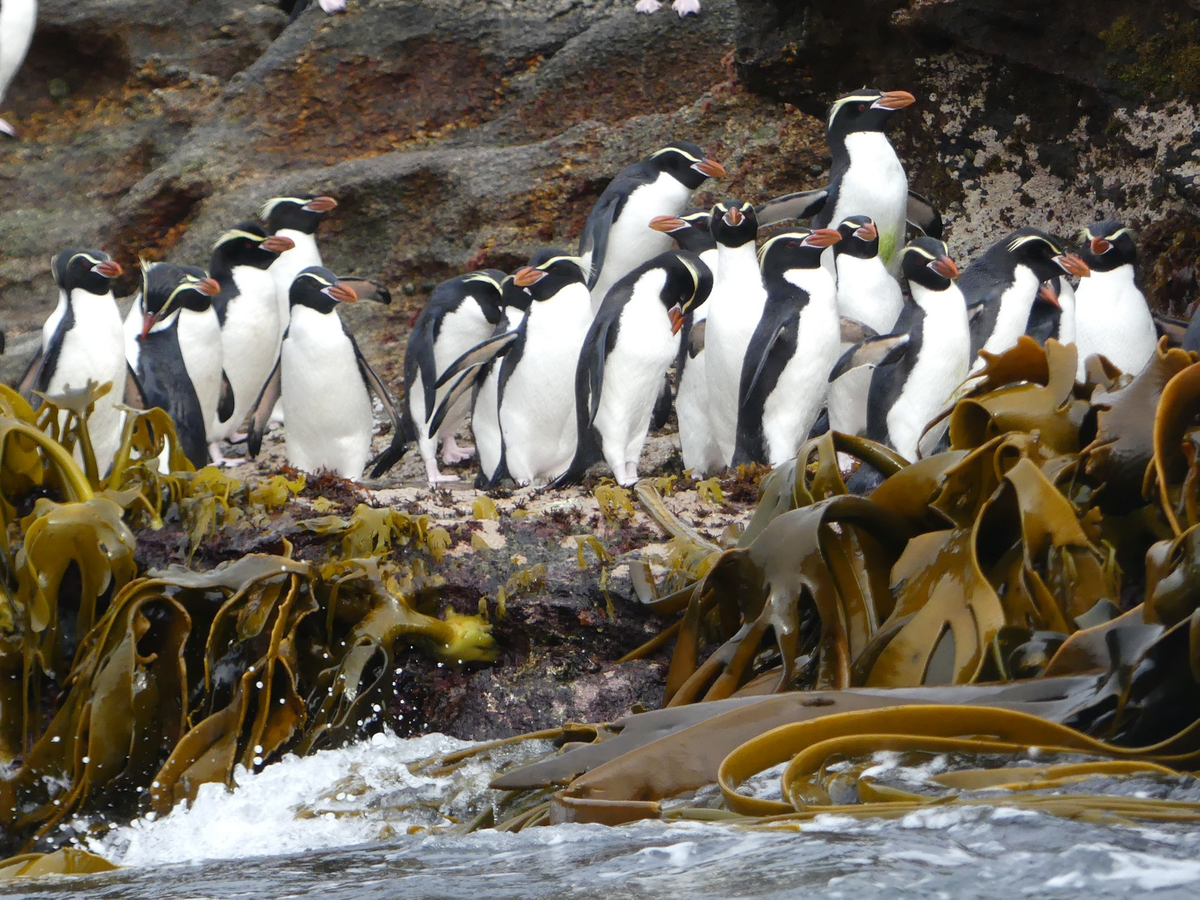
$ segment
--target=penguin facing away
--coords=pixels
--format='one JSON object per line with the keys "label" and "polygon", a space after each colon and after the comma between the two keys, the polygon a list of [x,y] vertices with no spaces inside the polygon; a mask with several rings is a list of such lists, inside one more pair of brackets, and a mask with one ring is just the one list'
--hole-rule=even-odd
{"label": "penguin facing away", "polygon": [[97,401],[87,423],[99,475],[105,475],[120,441],[122,414],[115,406],[124,400],[127,378],[122,322],[112,291],[112,280],[122,274],[122,267],[101,250],[72,248],[60,251],[51,260],[52,275],[59,290],[58,304],[43,326],[41,347],[31,362],[19,385],[19,392],[29,400],[32,393],[54,394],[85,388],[89,380],[99,384],[112,383],[112,389]]}
{"label": "penguin facing away", "polygon": [[575,372],[575,409],[577,425],[577,448],[570,468],[554,482],[555,486],[578,482],[592,463],[602,456],[621,485],[630,486],[637,482],[637,470],[662,378],[678,353],[681,331],[688,311],[707,300],[713,277],[697,255],[676,249],[660,255],[636,268],[613,286],[588,330]]}
{"label": "penguin facing away", "polygon": [[822,252],[842,239],[838,230],[802,228],[776,235],[764,244],[759,253],[768,301],[750,342],[740,376],[737,442],[732,464],[760,462],[776,466],[793,457],[809,433],[824,404],[829,374],[840,355],[841,331],[834,279],[821,263]]}
{"label": "penguin facing away", "polygon": [[210,300],[221,288],[199,268],[142,261],[142,289],[125,320],[125,354],[128,362],[138,379],[146,406],[163,408],[172,418],[183,452],[197,469],[208,462],[207,434],[216,416],[223,381],[226,387],[225,399],[228,407],[233,399],[223,378],[219,324]]}
{"label": "penguin facing away", "polygon": [[422,455],[430,484],[458,480],[458,476],[441,474],[437,464],[437,443],[442,442],[442,461],[450,465],[471,457],[474,448],[456,444],[455,433],[465,419],[471,399],[465,393],[459,396],[439,421],[437,430],[430,428],[431,420],[439,403],[451,390],[450,386],[437,387],[439,376],[465,352],[490,337],[501,318],[501,283],[505,275],[497,270],[484,270],[449,279],[436,287],[416,320],[406,348],[404,364],[406,421]]}
{"label": "penguin facing away", "polygon": [[673,142],[657,150],[644,160],[626,167],[610,182],[596,202],[585,223],[579,244],[579,255],[590,272],[588,280],[593,312],[597,310],[614,283],[642,263],[672,248],[670,238],[657,232],[647,233],[647,224],[656,215],[676,215],[685,209],[692,194],[708,177],[724,177],[725,169],[714,159],[706,157],[697,145],[686,142]]}
{"label": "penguin facing away", "polygon": [[1144,295],[1138,286],[1136,269],[1137,255],[1134,231],[1115,221],[1105,221],[1090,225],[1081,231],[1083,246],[1080,256],[1091,272],[1091,277],[1080,283],[1076,298],[1076,341],[1082,374],[1084,361],[1090,355],[1101,354],[1125,373],[1136,374],[1141,371],[1154,353],[1158,337],[1153,318]]}
{"label": "penguin facing away", "polygon": [[[0,0],[0,108],[3,103],[7,90],[24,60],[29,49],[35,29],[37,14],[37,0]],[[17,130],[9,123],[0,117],[0,133],[12,138],[17,138]]]}
{"label": "penguin facing away", "polygon": [[378,478],[385,470],[384,457],[393,462],[403,453],[404,438],[400,414],[384,386],[359,349],[337,313],[338,304],[358,301],[357,295],[326,268],[312,267],[299,274],[290,291],[291,311],[290,325],[269,379],[253,405],[248,440],[250,456],[257,456],[273,404],[282,401],[288,422],[285,437],[287,458],[294,467],[313,473],[327,470],[347,479],[361,479],[370,455],[373,421],[371,392],[376,394],[392,424],[392,442],[371,474]]}

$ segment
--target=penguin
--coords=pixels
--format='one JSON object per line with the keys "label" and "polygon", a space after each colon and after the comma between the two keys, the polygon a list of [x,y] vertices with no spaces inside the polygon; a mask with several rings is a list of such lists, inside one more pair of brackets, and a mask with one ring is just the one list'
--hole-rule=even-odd
{"label": "penguin", "polygon": [[833,227],[851,215],[867,215],[872,219],[878,232],[879,256],[892,273],[898,272],[896,252],[904,243],[909,194],[907,174],[885,132],[887,125],[895,113],[913,104],[916,98],[909,92],[900,90],[886,91],[864,88],[835,99],[828,111],[826,134],[832,161],[825,202],[812,218],[811,225],[815,229]]}
{"label": "penguin", "polygon": [[757,462],[775,467],[792,458],[806,439],[825,402],[828,377],[841,352],[841,332],[835,280],[821,262],[823,251],[843,239],[838,230],[801,228],[773,236],[759,251],[763,281],[767,295],[765,308],[748,346],[739,380],[739,403],[734,464]]}
{"label": "penguin", "polygon": [[52,274],[59,291],[58,305],[43,326],[41,348],[34,357],[20,383],[19,392],[29,400],[32,393],[59,394],[67,390],[85,388],[90,379],[98,384],[112,383],[110,391],[97,401],[88,420],[88,428],[99,476],[104,476],[120,443],[122,415],[117,406],[125,399],[127,374],[121,317],[113,295],[112,280],[122,275],[122,267],[101,250],[72,248],[59,251],[51,261]]}
{"label": "penguin", "polygon": [[361,479],[369,458],[373,431],[372,392],[379,399],[392,424],[392,444],[380,457],[370,476],[377,479],[402,455],[405,442],[400,415],[386,388],[360,351],[351,333],[346,329],[337,312],[338,304],[358,301],[353,289],[341,284],[335,274],[324,267],[311,267],[298,274],[290,290],[290,325],[269,378],[253,404],[247,444],[251,457],[257,456],[272,407],[280,400],[285,408],[288,425],[285,434],[286,455],[290,464],[309,473],[329,471],[347,479]]}
{"label": "penguin", "polygon": [[1153,318],[1144,295],[1138,286],[1136,269],[1137,255],[1134,232],[1117,221],[1102,221],[1081,230],[1082,247],[1081,258],[1093,274],[1079,284],[1076,294],[1076,343],[1079,355],[1079,373],[1082,378],[1086,357],[1100,353],[1122,371],[1131,375],[1140,372],[1153,355],[1158,338]]}
{"label": "penguin", "polygon": [[453,464],[471,458],[474,447],[456,444],[455,433],[465,419],[471,399],[464,394],[444,413],[435,431],[429,426],[439,401],[445,397],[449,389],[436,387],[440,374],[465,352],[490,337],[501,318],[502,271],[485,270],[455,277],[438,285],[417,318],[409,338],[404,358],[405,414],[410,437],[416,440],[431,484],[458,480],[458,476],[440,473],[437,462],[437,443],[442,442],[442,462]]}
{"label": "penguin", "polygon": [[597,311],[611,286],[640,264],[672,248],[670,238],[657,232],[647,235],[647,224],[655,215],[674,215],[684,211],[693,193],[710,177],[723,177],[726,169],[714,159],[707,158],[697,145],[685,142],[673,142],[661,148],[642,161],[626,167],[606,187],[589,214],[579,241],[579,256],[590,273],[587,284],[590,291],[593,312]]}
{"label": "penguin", "polygon": [[[287,24],[294,22],[302,12],[306,10],[311,4],[311,0],[282,0],[281,6],[284,12],[288,14]],[[346,6],[346,0],[318,0],[320,8],[328,15],[345,12]]]}
{"label": "penguin", "polygon": [[[0,108],[3,103],[7,90],[24,60],[31,44],[37,17],[37,0],[0,0]],[[14,126],[0,117],[0,133],[15,139],[18,134]]]}
{"label": "penguin", "polygon": [[[699,15],[701,10],[700,0],[673,0],[672,7],[681,19],[690,15]],[[659,0],[638,0],[635,6],[636,12],[648,14],[655,12],[660,8]]]}
{"label": "penguin", "polygon": [[307,268],[322,265],[322,258],[316,242],[316,232],[326,215],[338,206],[336,200],[327,196],[302,195],[272,198],[265,203],[260,215],[269,234],[289,239],[294,244],[292,248],[279,254],[269,269],[276,287],[276,298],[279,306],[280,340],[287,327],[290,307],[289,291],[297,274]]}
{"label": "penguin", "polygon": [[675,249],[662,254],[637,267],[613,286],[587,332],[575,372],[575,411],[577,426],[577,447],[571,466],[554,484],[558,486],[580,481],[589,466],[602,455],[620,485],[631,486],[638,481],[637,469],[662,379],[679,351],[679,334],[689,310],[704,303],[712,286],[712,274],[695,254]]}
{"label": "penguin", "polygon": [[124,322],[125,357],[137,378],[147,407],[161,407],[171,416],[184,454],[197,470],[208,463],[208,434],[216,418],[220,399],[225,399],[227,416],[233,399],[222,369],[220,327],[210,299],[221,291],[219,284],[198,268],[142,261],[142,288]]}
{"label": "penguin", "polygon": [[1074,288],[1063,274],[1053,276],[1041,284],[1029,317],[1025,332],[1043,346],[1049,338],[1064,344],[1076,343],[1076,306]]}
{"label": "penguin", "polygon": [[280,328],[274,279],[268,270],[281,253],[293,248],[293,241],[287,237],[271,236],[255,223],[245,222],[219,237],[212,252],[209,271],[222,290],[211,300],[220,322],[223,365],[234,396],[233,410],[227,419],[217,418],[210,433],[210,455],[217,465],[237,465],[236,461],[227,460],[220,451],[219,440],[236,438],[235,430],[241,425],[270,374],[278,352]]}
{"label": "penguin", "polygon": [[[681,344],[676,363],[676,390],[675,405],[683,464],[695,480],[722,468],[724,464],[710,423],[705,348],[705,334],[709,303],[693,304],[687,314],[680,334]],[[651,228],[670,235],[681,249],[697,254],[708,270],[716,277],[718,251],[709,229],[711,211],[696,209],[677,216],[658,216],[651,220]]]}
{"label": "penguin", "polygon": [[[887,269],[879,255],[878,230],[870,216],[858,215],[845,218],[836,227],[842,239],[833,245],[834,261],[837,277],[837,304],[840,317],[864,325],[878,335],[890,333],[904,307],[903,295],[899,284]],[[861,434],[866,428],[866,411],[871,372],[865,368],[857,368],[846,373],[830,385],[828,397],[829,428],[833,431],[851,435]]]}
{"label": "penguin", "polygon": [[1013,346],[1026,329],[1034,302],[1042,283],[1060,273],[1086,277],[1090,270],[1079,257],[1067,252],[1055,238],[1032,226],[1024,226],[990,247],[963,271],[959,286],[972,313],[971,323],[973,371],[980,369],[984,362],[977,355],[980,350],[998,354]]}
{"label": "penguin", "polygon": [[756,250],[757,219],[754,207],[750,203],[720,202],[713,207],[710,216],[710,231],[717,245],[718,263],[712,290],[709,297],[704,340],[710,424],[723,468],[732,462],[736,443],[740,381],[746,353],[766,305],[767,292],[762,280]]}
{"label": "penguin", "polygon": [[575,408],[574,374],[585,337],[593,319],[587,283],[587,265],[577,257],[543,253],[544,260],[513,273],[513,284],[528,291],[532,300],[503,358],[498,385],[498,415],[504,447],[504,463],[510,476],[519,484],[545,483],[562,474],[575,457],[577,432]]}

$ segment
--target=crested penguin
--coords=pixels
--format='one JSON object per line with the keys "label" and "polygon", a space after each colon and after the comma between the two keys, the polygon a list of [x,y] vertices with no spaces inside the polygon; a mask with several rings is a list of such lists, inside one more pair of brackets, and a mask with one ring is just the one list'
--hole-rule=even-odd
{"label": "crested penguin", "polygon": [[[877,334],[889,334],[903,309],[903,295],[899,284],[887,269],[879,255],[879,239],[877,227],[869,216],[855,215],[844,219],[836,226],[841,238],[833,247],[837,281],[837,304],[840,317],[865,326]],[[846,373],[830,385],[828,398],[829,430],[851,435],[861,434],[866,428],[867,401],[871,377],[870,368],[856,368]]]}
{"label": "crested penguin", "polygon": [[679,350],[679,334],[689,310],[705,301],[712,285],[712,274],[696,255],[676,249],[659,255],[641,265],[614,284],[587,332],[575,372],[575,410],[577,422],[577,448],[571,466],[554,485],[578,482],[598,456],[605,459],[619,484],[631,487],[637,480],[637,468],[662,379]]}
{"label": "crested penguin", "polygon": [[1066,252],[1056,239],[1031,225],[1018,229],[989,248],[964,270],[958,284],[971,311],[971,353],[974,372],[982,367],[984,360],[976,355],[981,350],[999,354],[1013,345],[1026,330],[1033,305],[1042,283],[1063,272],[1085,278],[1089,272],[1088,266],[1077,256]]}
{"label": "crested penguin", "polygon": [[692,194],[710,177],[723,177],[726,171],[716,159],[707,158],[697,145],[685,142],[672,142],[657,150],[644,160],[622,169],[601,194],[586,220],[579,244],[579,256],[590,272],[588,284],[593,312],[598,310],[607,292],[615,282],[642,263],[672,248],[670,237],[654,232],[647,235],[647,225],[654,216],[677,214],[685,209]]}
{"label": "crested penguin", "polygon": [[405,403],[404,410],[411,437],[416,440],[431,484],[458,480],[457,476],[440,473],[437,462],[437,443],[442,442],[442,462],[451,465],[471,457],[474,447],[456,444],[455,433],[465,419],[470,402],[465,394],[456,399],[440,420],[437,430],[429,427],[440,400],[444,399],[450,388],[436,386],[440,375],[465,352],[491,336],[501,317],[501,284],[504,274],[496,270],[485,270],[455,277],[438,285],[417,318],[407,344],[404,361]]}
{"label": "crested penguin", "polygon": [[337,308],[342,303],[358,301],[354,290],[341,283],[333,272],[322,267],[310,267],[296,276],[290,291],[290,324],[270,376],[253,405],[247,446],[252,457],[257,455],[272,408],[277,401],[285,406],[287,425],[285,440],[288,463],[306,472],[330,471],[346,479],[361,479],[370,455],[373,430],[372,392],[379,399],[392,424],[392,443],[379,459],[370,476],[379,477],[389,465],[400,458],[405,441],[400,414],[383,384],[359,350],[354,339],[339,318]]}
{"label": "crested penguin", "polygon": [[766,305],[767,291],[763,284],[756,251],[757,220],[754,208],[750,203],[720,202],[712,208],[709,227],[718,249],[718,264],[712,290],[709,297],[704,339],[710,425],[723,467],[732,462],[736,443],[740,380],[746,353]]}
{"label": "crested penguin", "polygon": [[840,355],[841,333],[835,280],[821,262],[823,251],[843,239],[838,230],[800,228],[773,236],[760,250],[762,276],[767,295],[765,307],[747,349],[740,376],[736,447],[732,464],[756,462],[777,466],[794,456],[809,433],[824,404],[829,374]]}
{"label": "crested penguin", "polygon": [[965,299],[955,282],[959,272],[941,240],[923,236],[908,244],[899,255],[903,275],[907,278],[913,300],[903,309],[892,334],[871,338],[845,353],[831,372],[831,380],[856,365],[876,364],[870,387],[866,436],[890,446],[909,461],[917,458],[920,438],[927,423],[937,414],[969,372],[970,336]]}
{"label": "crested penguin", "polygon": [[279,254],[269,269],[275,284],[280,322],[280,341],[287,328],[290,305],[289,292],[294,277],[306,268],[322,265],[322,258],[316,242],[316,232],[327,213],[336,208],[337,202],[332,197],[307,195],[279,197],[268,200],[261,211],[261,217],[265,223],[265,230],[270,234],[292,240],[292,248]]}
{"label": "crested penguin", "polygon": [[1043,346],[1049,338],[1064,344],[1076,343],[1076,306],[1074,288],[1066,277],[1060,273],[1043,282],[1040,286],[1024,332]]}
{"label": "crested penguin", "polygon": [[904,243],[909,196],[907,174],[885,132],[886,126],[894,114],[916,102],[913,94],[900,90],[886,91],[864,88],[836,99],[829,108],[826,133],[832,161],[825,203],[814,216],[811,223],[814,228],[834,227],[849,216],[866,215],[872,219],[878,232],[878,255],[893,273],[897,272],[896,252]]}
{"label": "crested penguin", "polygon": [[85,388],[89,380],[99,384],[112,383],[110,391],[97,401],[88,419],[88,428],[99,476],[103,476],[109,467],[120,442],[122,415],[116,406],[124,400],[127,378],[121,317],[112,291],[112,280],[122,274],[122,267],[101,250],[72,248],[59,251],[51,261],[52,274],[59,291],[58,305],[43,325],[41,346],[21,380],[19,390],[28,400],[34,391],[46,394],[59,394],[68,390]]}
{"label": "crested penguin", "polygon": [[[3,103],[7,90],[24,60],[30,46],[35,29],[37,14],[37,0],[0,0],[0,108]],[[16,128],[0,117],[0,133],[13,138],[17,137]]]}
{"label": "crested penguin", "polygon": [[535,265],[527,266],[513,273],[513,284],[528,291],[532,300],[502,361],[498,387],[498,416],[503,439],[505,467],[517,484],[543,483],[563,474],[575,456],[577,432],[573,375],[593,316],[586,281],[586,266],[578,257],[544,254],[547,258]]}
{"label": "crested penguin", "polygon": [[215,464],[233,464],[221,454],[218,441],[235,437],[235,431],[243,422],[271,373],[278,352],[280,332],[279,313],[274,279],[268,270],[280,254],[295,246],[290,238],[270,235],[255,223],[246,222],[221,235],[214,246],[209,267],[211,276],[222,290],[211,300],[221,326],[222,357],[225,372],[232,388],[234,403],[229,418],[217,417],[210,434],[210,454]]}
{"label": "crested penguin", "polygon": [[[210,299],[220,291],[220,285],[198,268],[142,261],[142,291],[135,300],[124,322],[126,359],[137,378],[147,407],[160,407],[171,415],[183,453],[198,470],[208,462],[208,433],[217,414],[223,380],[220,327]],[[232,395],[226,390],[227,405],[232,403]]]}
{"label": "crested penguin", "polygon": [[[681,334],[681,345],[676,364],[676,390],[675,405],[683,464],[696,480],[725,466],[710,423],[705,348],[706,321],[710,304],[706,302],[691,307],[686,316]],[[651,221],[651,228],[670,235],[681,249],[697,254],[716,280],[718,250],[709,229],[711,215],[709,211],[696,209],[677,216],[659,216]]]}
{"label": "crested penguin", "polygon": [[1123,372],[1137,375],[1153,355],[1157,342],[1157,331],[1145,297],[1137,285],[1136,270],[1137,255],[1134,232],[1118,221],[1105,221],[1093,224],[1082,230],[1083,247],[1080,256],[1093,274],[1079,285],[1076,294],[1076,341],[1079,357],[1079,375],[1084,373],[1083,363],[1089,355],[1101,354]]}

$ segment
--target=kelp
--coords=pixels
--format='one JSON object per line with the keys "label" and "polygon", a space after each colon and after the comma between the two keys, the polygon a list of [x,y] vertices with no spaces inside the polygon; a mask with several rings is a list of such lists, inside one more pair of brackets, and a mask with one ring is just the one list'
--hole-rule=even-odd
{"label": "kelp", "polygon": [[[304,487],[304,479],[279,475],[253,487],[212,467],[194,471],[178,453],[173,427],[161,410],[130,411],[114,465],[102,481],[88,464],[87,413],[101,389],[66,398],[50,397],[38,415],[10,390],[0,387],[0,515],[7,539],[0,543],[0,662],[0,733],[7,770],[0,780],[0,827],[6,849],[51,847],[73,817],[95,811],[167,811],[207,782],[230,783],[237,767],[258,768],[288,752],[306,752],[352,739],[369,729],[391,692],[394,644],[415,642],[448,663],[488,661],[495,655],[488,623],[449,612],[441,619],[417,608],[434,594],[441,580],[427,572],[425,557],[439,559],[450,537],[423,517],[361,505],[347,518],[318,516],[283,528],[327,537],[332,544],[325,560],[295,560],[284,537],[284,555],[254,553],[205,573],[178,566],[138,572],[135,527],[160,527],[169,515],[188,535],[188,561],[202,542],[236,524],[264,523]],[[4,874],[79,870],[88,862],[55,856],[13,860]],[[73,459],[70,446],[83,447],[84,468]],[[160,458],[172,463],[172,472],[160,472]],[[70,410],[60,424],[60,400]]]}

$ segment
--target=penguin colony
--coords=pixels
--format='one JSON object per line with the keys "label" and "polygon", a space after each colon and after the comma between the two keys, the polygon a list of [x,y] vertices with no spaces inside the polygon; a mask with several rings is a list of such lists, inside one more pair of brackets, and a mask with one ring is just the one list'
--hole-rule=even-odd
{"label": "penguin colony", "polygon": [[[961,272],[941,239],[941,218],[928,202],[909,191],[906,172],[885,133],[889,119],[915,101],[911,93],[863,88],[833,101],[826,125],[833,165],[827,186],[762,203],[723,199],[709,210],[689,208],[694,191],[726,170],[694,144],[674,141],[618,173],[593,206],[575,252],[543,247],[512,274],[483,269],[439,284],[415,322],[404,359],[405,402],[396,404],[338,317],[338,307],[367,296],[387,304],[387,290],[363,279],[340,278],[322,265],[315,233],[337,202],[326,196],[279,197],[217,239],[207,269],[143,262],[142,288],[123,324],[110,287],[121,268],[100,250],[64,249],[51,263],[60,298],[43,331],[42,348],[21,383],[26,394],[82,388],[89,380],[125,386],[100,398],[91,420],[98,467],[108,468],[120,431],[119,401],[161,406],[173,416],[182,448],[193,464],[225,463],[221,442],[245,440],[255,456],[275,408],[282,409],[288,460],[298,468],[360,479],[369,463],[375,394],[392,424],[392,443],[371,465],[370,477],[380,477],[416,442],[430,484],[458,479],[438,468],[478,456],[477,486],[569,484],[602,460],[622,485],[637,482],[639,458],[672,369],[682,460],[695,477],[744,463],[781,464],[821,427],[879,440],[912,461],[932,448],[940,435],[926,429],[988,353],[1002,352],[1024,335],[1077,343],[1081,360],[1098,353],[1126,372],[1140,371],[1155,350],[1157,328],[1135,278],[1135,234],[1120,222],[1095,222],[1080,231],[1078,252],[1039,228],[1022,227],[991,246]],[[760,239],[760,227],[800,218],[810,219]],[[457,433],[469,416],[477,447],[460,443]]]}

